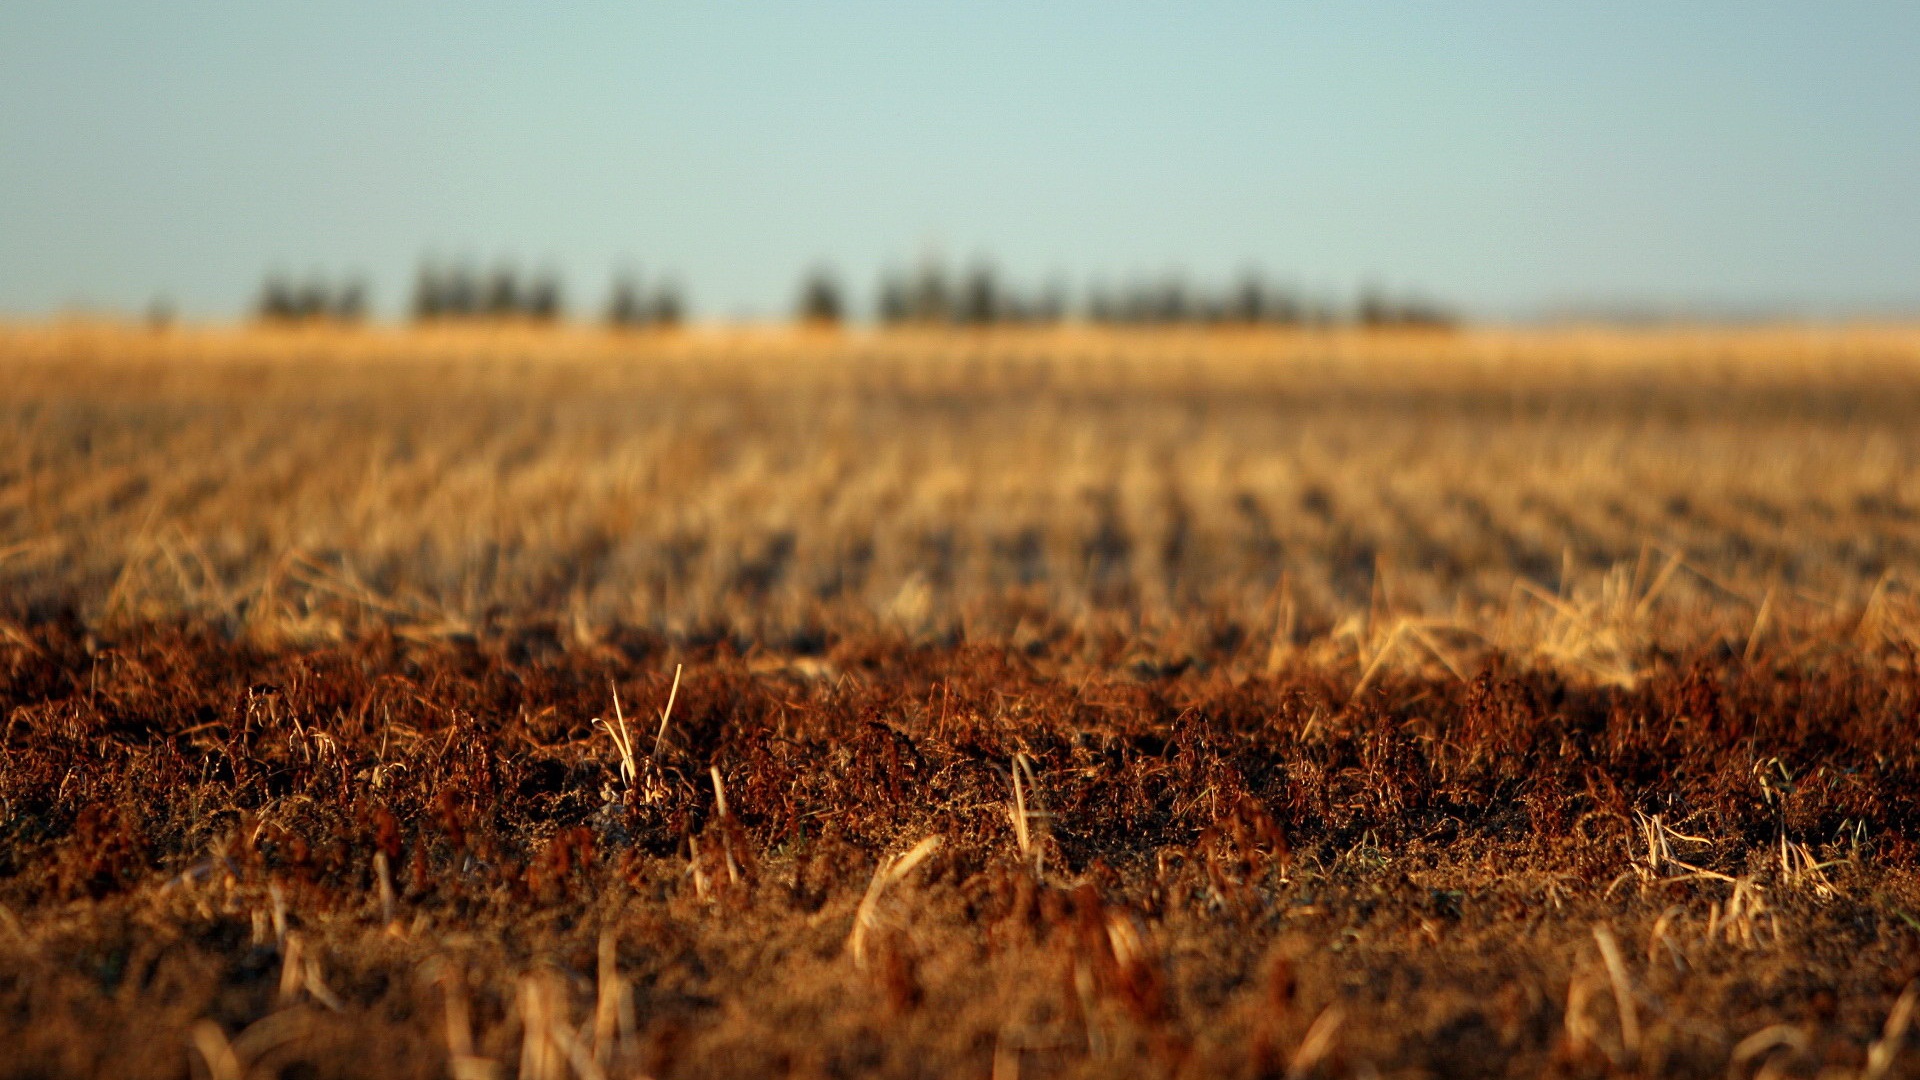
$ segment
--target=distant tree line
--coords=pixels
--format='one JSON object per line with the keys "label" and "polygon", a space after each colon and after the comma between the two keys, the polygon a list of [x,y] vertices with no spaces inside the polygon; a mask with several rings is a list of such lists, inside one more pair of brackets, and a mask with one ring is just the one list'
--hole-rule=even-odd
{"label": "distant tree line", "polygon": [[350,323],[365,318],[368,296],[365,281],[355,276],[336,283],[315,275],[297,283],[283,274],[270,274],[262,287],[256,306],[257,316],[263,321],[285,323],[324,321]]}
{"label": "distant tree line", "polygon": [[[978,265],[957,276],[935,262],[910,272],[883,272],[873,306],[875,321],[884,326],[934,325],[956,326],[1045,325],[1076,317],[1094,324],[1120,326],[1281,326],[1353,324],[1371,328],[1452,326],[1459,320],[1440,303],[1417,296],[1395,296],[1374,285],[1363,288],[1350,312],[1304,299],[1288,289],[1274,287],[1258,272],[1249,272],[1224,288],[1195,287],[1177,275],[1112,290],[1101,285],[1087,291],[1078,307],[1071,302],[1067,288],[1057,280],[1033,289],[1005,283],[990,265]],[[816,324],[840,322],[848,309],[839,279],[828,270],[815,267],[803,281],[796,310],[798,320]]]}
{"label": "distant tree line", "polygon": [[[1395,295],[1375,285],[1363,287],[1351,308],[1310,300],[1252,270],[1223,287],[1196,286],[1177,274],[1114,288],[1095,286],[1075,300],[1059,278],[1031,288],[1005,281],[990,264],[980,263],[958,274],[932,261],[910,271],[888,270],[882,274],[870,310],[879,326],[945,326],[968,327],[1047,325],[1073,319],[1109,326],[1310,326],[1355,325],[1370,328],[1441,328],[1455,325],[1458,317],[1443,304],[1415,295]],[[469,321],[557,322],[566,317],[562,284],[551,270],[527,275],[508,265],[488,272],[427,262],[416,277],[410,312],[416,322]],[[268,277],[257,305],[258,316],[266,322],[359,321],[366,313],[369,293],[362,278],[333,282],[315,276],[298,282],[278,273]],[[686,320],[688,307],[682,286],[671,276],[647,282],[631,271],[616,275],[600,319],[615,329],[672,328]],[[793,318],[807,326],[835,327],[854,318],[843,281],[827,266],[815,266],[801,278]]]}
{"label": "distant tree line", "polygon": [[416,277],[411,316],[418,322],[453,320],[522,320],[534,322],[556,322],[565,314],[559,277],[547,271],[524,278],[514,267],[504,266],[485,274],[464,266],[447,267],[429,263],[423,266]]}
{"label": "distant tree line", "polygon": [[671,328],[680,324],[686,316],[686,306],[682,288],[673,278],[664,279],[648,287],[633,273],[625,272],[615,278],[605,312],[605,322],[615,329]]}
{"label": "distant tree line", "polygon": [[1004,282],[990,265],[980,265],[955,276],[936,263],[928,263],[913,273],[883,272],[874,307],[876,321],[884,325],[915,324],[946,324],[964,326],[1043,324],[1058,322],[1070,315],[1065,287],[1057,282],[1030,291]]}
{"label": "distant tree line", "polygon": [[1372,328],[1390,328],[1394,327],[1443,329],[1455,326],[1460,320],[1453,311],[1436,301],[1420,296],[1393,296],[1375,287],[1362,288],[1354,319],[1360,326]]}
{"label": "distant tree line", "polygon": [[[566,317],[563,287],[557,274],[546,270],[529,276],[508,265],[483,273],[468,266],[424,263],[416,277],[408,315],[416,322],[491,321],[558,322]],[[278,272],[267,277],[255,306],[255,315],[264,322],[287,323],[320,321],[355,322],[366,317],[369,292],[363,280],[356,277],[337,284],[316,276],[297,282]],[[615,278],[603,315],[605,323],[615,328],[672,327],[684,321],[687,308],[682,287],[670,277],[645,285],[631,272]]]}

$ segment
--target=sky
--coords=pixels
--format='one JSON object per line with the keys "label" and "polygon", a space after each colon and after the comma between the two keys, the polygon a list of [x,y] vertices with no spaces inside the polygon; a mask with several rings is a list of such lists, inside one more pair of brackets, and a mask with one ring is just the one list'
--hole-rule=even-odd
{"label": "sky", "polygon": [[1187,2],[570,3],[168,3],[13,0],[0,6],[0,314],[34,317],[70,310],[141,310],[161,297],[188,318],[229,318],[247,310],[268,272],[367,277],[381,311],[398,313],[425,258],[559,271],[575,308],[598,307],[617,269],[678,277],[700,316],[765,318],[788,310],[802,272],[824,262],[864,298],[880,270],[935,256],[960,265],[988,259],[1011,281],[1123,282],[1172,274],[1223,282],[1250,265],[1309,295],[1345,300],[1364,283],[1434,295],[1481,319],[1524,319],[1571,311],[1689,311],[1829,317],[1920,314],[1920,3],[1844,2]]}

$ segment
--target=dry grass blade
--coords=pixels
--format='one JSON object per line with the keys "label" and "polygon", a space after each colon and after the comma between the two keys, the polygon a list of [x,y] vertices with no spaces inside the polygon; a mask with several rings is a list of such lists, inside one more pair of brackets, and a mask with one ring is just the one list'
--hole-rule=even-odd
{"label": "dry grass blade", "polygon": [[1761,919],[1765,918],[1773,931],[1772,937],[1777,942],[1779,933],[1777,917],[1765,900],[1761,886],[1749,877],[1736,880],[1727,900],[1714,906],[1710,911],[1706,937],[1751,950],[1758,949],[1765,943],[1760,933]]}
{"label": "dry grass blade", "polygon": [[1384,641],[1365,666],[1362,674],[1349,697],[1356,700],[1372,683],[1407,631],[1406,620],[1398,621],[1387,635]]}
{"label": "dry grass blade", "polygon": [[1749,664],[1754,662],[1763,635],[1768,627],[1768,620],[1772,612],[1775,596],[1775,589],[1769,586],[1756,613],[1742,655],[1743,662]]}
{"label": "dry grass blade", "polygon": [[1459,682],[1467,682],[1468,678],[1462,666],[1447,650],[1443,648],[1429,630],[1429,627],[1418,622],[1411,621],[1406,624],[1408,633],[1439,662]]}
{"label": "dry grass blade", "polygon": [[391,874],[390,862],[385,852],[375,852],[373,862],[382,923],[391,927],[396,925],[396,897]]}
{"label": "dry grass blade", "polygon": [[1712,842],[1708,838],[1680,833],[1665,822],[1661,814],[1647,815],[1635,810],[1635,823],[1646,852],[1644,859],[1635,858],[1629,870],[1616,879],[1607,891],[1608,895],[1623,882],[1637,876],[1643,889],[1652,884],[1701,879],[1734,882],[1734,877],[1695,865],[1676,857],[1673,847],[1675,841],[1706,846]]}
{"label": "dry grass blade", "polygon": [[1880,1037],[1869,1047],[1862,1080],[1882,1080],[1890,1071],[1906,1038],[1913,1019],[1916,1006],[1920,1001],[1920,981],[1910,981],[1905,987],[1889,1013]]}
{"label": "dry grass blade", "polygon": [[282,945],[282,967],[278,990],[281,1003],[288,1003],[295,999],[305,984],[305,950],[303,937],[298,934],[287,934]]}
{"label": "dry grass blade", "polygon": [[441,987],[444,1009],[444,1036],[450,1057],[455,1063],[473,1057],[474,1047],[470,1007],[466,989],[466,977],[458,965],[444,960],[436,959],[427,971]]}
{"label": "dry grass blade", "polygon": [[1896,582],[1892,570],[1883,573],[1875,583],[1862,607],[1852,635],[1854,640],[1863,645],[1878,644],[1884,631],[1883,609],[1888,590]]}
{"label": "dry grass blade", "polygon": [[569,1020],[565,986],[550,974],[526,975],[521,979],[518,1006],[522,1029],[522,1050],[519,1073],[522,1080],[566,1080],[569,1069],[580,1080],[606,1080],[606,1072],[598,1063]]}
{"label": "dry grass blade", "polygon": [[32,939],[25,927],[13,911],[4,904],[0,904],[0,927],[4,927],[14,938],[23,943],[30,943]]}
{"label": "dry grass blade", "polygon": [[0,618],[0,639],[37,657],[44,657],[45,653],[26,630],[12,620]]}
{"label": "dry grass blade", "polygon": [[1630,982],[1623,957],[1616,940],[1610,930],[1602,925],[1596,925],[1592,932],[1600,951],[1611,984],[1617,1010],[1622,1046],[1629,1059],[1637,1058],[1641,1043],[1641,1034]]}
{"label": "dry grass blade", "polygon": [[696,895],[702,902],[711,898],[711,889],[702,862],[698,836],[688,836],[687,841],[689,852],[689,872],[695,885]]}
{"label": "dry grass blade", "polygon": [[1684,558],[1677,552],[1670,552],[1666,564],[1640,597],[1632,603],[1631,617],[1636,621],[1645,619],[1651,612],[1654,604],[1677,573],[1684,566]]}
{"label": "dry grass blade", "polygon": [[[609,682],[613,703],[616,714],[616,723],[611,725],[597,716],[592,720],[593,725],[605,731],[614,745],[619,758],[619,775],[630,790],[637,783],[638,775],[632,743],[625,721],[616,686]],[[658,746],[656,741],[656,758]]]}
{"label": "dry grass blade", "polygon": [[612,1068],[616,1061],[624,1061],[632,1055],[637,1026],[632,987],[618,969],[617,938],[612,930],[601,933],[597,953],[596,1001],[594,1016],[592,1049],[594,1061],[603,1070]]}
{"label": "dry grass blade", "polygon": [[1761,1029],[1745,1037],[1734,1047],[1730,1059],[1732,1065],[1744,1065],[1781,1049],[1804,1051],[1808,1044],[1807,1034],[1801,1027],[1789,1024],[1774,1024]]}
{"label": "dry grass blade", "polygon": [[256,1020],[231,1040],[231,1050],[236,1059],[244,1065],[250,1073],[257,1074],[261,1069],[262,1062],[276,1049],[301,1042],[311,1036],[313,1027],[313,1015],[310,1010],[296,1008],[276,1011]]}
{"label": "dry grass blade", "polygon": [[1021,770],[1016,766],[1011,771],[1011,783],[1013,794],[1013,803],[1010,814],[1011,822],[1014,828],[1017,846],[1023,861],[1032,861],[1032,846],[1026,806],[1022,787]]}
{"label": "dry grass blade", "polygon": [[651,760],[657,765],[660,761],[668,730],[669,721],[674,704],[677,699],[677,692],[681,680],[682,666],[677,664],[668,700],[660,715],[660,723],[650,756]]}
{"label": "dry grass blade", "polygon": [[546,979],[531,974],[520,979],[517,1006],[521,1029],[521,1051],[517,1074],[523,1080],[565,1080],[564,1049],[556,1038],[556,1027],[563,1024],[564,1005],[560,992]]}
{"label": "dry grass blade", "polygon": [[882,897],[889,887],[901,881],[940,846],[943,838],[937,834],[925,837],[906,853],[896,858],[891,856],[883,858],[876,870],[858,906],[846,945],[847,950],[853,957],[857,966],[864,966],[866,961],[866,941],[877,918]]}
{"label": "dry grass blade", "polygon": [[1016,843],[1023,862],[1030,863],[1037,878],[1044,878],[1044,850],[1036,840],[1033,822],[1048,817],[1043,809],[1029,808],[1029,792],[1033,793],[1035,802],[1038,797],[1037,776],[1030,757],[1022,751],[1013,757],[1010,770],[1013,799],[1008,815],[1014,828]]}
{"label": "dry grass blade", "polygon": [[1839,892],[1825,871],[1842,863],[1847,860],[1820,862],[1804,844],[1788,840],[1783,826],[1778,832],[1777,855],[1781,878],[1788,886],[1803,886],[1809,889],[1819,901],[1831,900]]}
{"label": "dry grass blade", "polygon": [[1338,1005],[1329,1005],[1318,1014],[1289,1059],[1285,1073],[1287,1080],[1304,1080],[1329,1059],[1337,1044],[1338,1035],[1344,1020],[1344,1013]]}
{"label": "dry grass blade", "polygon": [[219,1025],[209,1020],[201,1020],[194,1025],[191,1032],[192,1041],[205,1063],[212,1080],[244,1080],[245,1072],[244,1066]]}
{"label": "dry grass blade", "polygon": [[716,815],[722,826],[721,840],[723,857],[730,885],[738,886],[742,880],[742,874],[733,850],[731,820],[720,770],[716,765],[708,768],[715,795]]}
{"label": "dry grass blade", "polygon": [[285,941],[278,995],[283,1003],[291,1003],[303,992],[328,1009],[336,1013],[345,1012],[345,1005],[330,989],[324,979],[319,958],[311,954],[302,935],[290,932]]}

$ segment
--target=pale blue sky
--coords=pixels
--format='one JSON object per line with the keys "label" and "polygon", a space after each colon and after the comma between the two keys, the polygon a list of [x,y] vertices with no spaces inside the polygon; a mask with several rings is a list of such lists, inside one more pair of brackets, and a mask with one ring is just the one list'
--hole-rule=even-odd
{"label": "pale blue sky", "polygon": [[1346,298],[1366,278],[1450,298],[1481,316],[1526,316],[1572,304],[1781,309],[1809,315],[1920,310],[1920,4],[1655,2],[1561,3],[868,3],[716,4],[12,2],[0,6],[0,312],[37,315],[72,306],[139,308],[164,293],[190,316],[241,312],[268,269],[365,271],[384,310],[397,310],[423,253],[558,268],[576,307],[598,306],[616,266],[675,270],[702,315],[784,312],[800,271],[818,259],[837,265],[865,300],[877,269],[934,247],[957,262],[988,253],[1014,279],[1116,280],[1177,270],[1206,281],[1254,263],[1310,291]]}

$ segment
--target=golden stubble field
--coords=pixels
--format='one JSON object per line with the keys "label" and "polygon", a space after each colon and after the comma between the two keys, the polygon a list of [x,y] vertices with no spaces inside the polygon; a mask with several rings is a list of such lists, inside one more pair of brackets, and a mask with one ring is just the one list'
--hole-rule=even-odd
{"label": "golden stubble field", "polygon": [[735,634],[773,648],[844,627],[1020,643],[1064,629],[1116,627],[1158,652],[1229,651],[1278,663],[1299,648],[1368,664],[1392,640],[1388,661],[1463,665],[1486,647],[1531,653],[1608,678],[1629,678],[1648,650],[1722,640],[1735,649],[1797,647],[1799,630],[1850,620],[1866,638],[1904,640],[1920,515],[1920,332],[1902,329],[1328,333],[1051,331],[864,335],[712,330],[648,335],[501,327],[430,330],[131,330],[75,325],[0,331],[0,581],[23,612],[68,608],[88,623],[192,617],[256,635],[318,641],[376,622],[443,635],[556,618],[580,641],[618,624],[678,635]]}
{"label": "golden stubble field", "polygon": [[1920,798],[1920,331],[1903,327],[1419,332],[599,330],[525,327],[144,329],[69,322],[0,331],[0,1077],[942,1077],[1797,1076],[1875,1080],[1920,1074]]}

